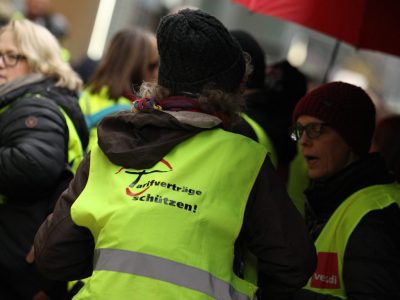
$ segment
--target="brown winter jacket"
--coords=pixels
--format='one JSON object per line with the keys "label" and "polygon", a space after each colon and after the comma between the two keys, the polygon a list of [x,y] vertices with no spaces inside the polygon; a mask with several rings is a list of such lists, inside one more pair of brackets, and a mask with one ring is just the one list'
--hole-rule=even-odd
{"label": "brown winter jacket", "polygon": [[[303,220],[286,193],[285,186],[276,175],[269,158],[266,158],[251,192],[247,205],[242,228],[236,243],[236,253],[238,257],[245,246],[258,258],[259,272],[259,285],[262,292],[261,299],[285,299],[305,284],[315,267],[316,262],[314,245],[308,235]],[[196,112],[165,112],[155,111],[151,113],[123,113],[103,119],[98,128],[99,146],[111,162],[129,168],[142,169],[151,167],[179,143],[204,130],[211,130],[220,124],[220,120],[213,116]],[[94,241],[89,229],[75,225],[71,219],[70,208],[84,188],[87,181],[90,165],[90,153],[80,166],[74,180],[60,198],[53,212],[42,225],[35,238],[35,247],[36,263],[46,277],[61,280],[72,280],[90,276],[92,268]]]}

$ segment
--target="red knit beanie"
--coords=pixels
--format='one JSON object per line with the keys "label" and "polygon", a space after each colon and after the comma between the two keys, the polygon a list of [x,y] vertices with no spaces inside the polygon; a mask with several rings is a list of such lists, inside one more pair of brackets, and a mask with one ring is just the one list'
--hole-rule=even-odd
{"label": "red knit beanie", "polygon": [[293,113],[292,122],[296,123],[299,116],[306,115],[315,117],[328,124],[339,133],[348,145],[352,148],[354,152],[360,156],[368,153],[371,143],[375,126],[375,107],[371,99],[363,89],[354,85],[342,82],[332,82],[320,86],[307,94],[298,102]]}

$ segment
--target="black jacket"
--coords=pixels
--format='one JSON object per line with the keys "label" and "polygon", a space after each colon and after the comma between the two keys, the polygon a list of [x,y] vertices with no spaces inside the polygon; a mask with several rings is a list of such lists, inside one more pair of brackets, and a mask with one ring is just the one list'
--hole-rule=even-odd
{"label": "black jacket", "polygon": [[[400,209],[396,203],[384,209],[372,211],[365,216],[356,227],[350,237],[345,250],[343,266],[343,280],[348,299],[360,300],[369,299],[400,299]],[[327,180],[311,182],[311,186],[306,192],[308,203],[306,207],[306,220],[311,237],[315,240],[318,236],[329,218],[339,205],[352,194],[361,189],[372,185],[393,183],[394,177],[387,170],[383,161],[379,154],[375,153],[367,156],[350,165]],[[300,290],[296,296],[296,300],[338,299],[338,298],[324,295],[304,290]]]}
{"label": "black jacket", "polygon": [[54,86],[54,81],[36,76],[29,76],[22,80],[13,82],[6,86],[2,86],[0,97],[0,193],[1,197],[0,216],[0,299],[30,299],[40,290],[44,290],[48,294],[56,298],[61,296],[58,292],[60,283],[47,281],[39,275],[34,264],[27,264],[25,258],[33,244],[34,235],[42,222],[53,209],[55,201],[67,186],[72,177],[68,163],[68,128],[64,117],[60,110],[60,106],[69,114],[81,136],[82,142],[87,144],[87,130],[84,126],[84,119],[78,105],[77,98],[72,91],[58,88]]}
{"label": "black jacket", "polygon": [[[261,299],[283,299],[305,284],[315,266],[315,250],[306,232],[304,222],[288,197],[284,185],[274,172],[270,160],[266,159],[255,183],[248,202],[241,233],[237,241],[237,247],[244,246],[259,258],[260,282],[263,293]],[[98,128],[99,144],[102,150],[113,163],[137,169],[150,168],[179,143],[191,137],[209,126],[196,127],[187,125],[189,123],[193,125],[198,118],[202,124],[213,124],[213,116],[191,112],[166,113],[156,111],[152,113],[123,113],[103,119]],[[76,279],[91,275],[92,270],[94,240],[88,229],[75,225],[71,219],[70,208],[84,188],[87,181],[90,164],[90,155],[88,155],[80,166],[69,188],[60,198],[53,213],[41,227],[35,239],[36,259],[41,271],[48,277],[62,280]],[[189,113],[189,117],[184,114]]]}
{"label": "black jacket", "polygon": [[[294,157],[297,152],[297,147],[295,142],[290,137],[289,132],[289,128],[291,125],[291,111],[286,105],[287,100],[282,98],[283,96],[272,91],[259,90],[251,94],[245,95],[244,97],[246,101],[246,114],[259,124],[266,132],[270,138],[275,148],[279,163],[288,164]],[[240,122],[233,127],[233,132],[242,134],[256,140],[255,134],[251,127],[244,121],[238,121]]]}
{"label": "black jacket", "polygon": [[[277,168],[278,175],[286,182],[289,171],[289,165],[297,153],[297,144],[290,138],[289,131],[291,124],[291,119],[292,109],[288,103],[290,99],[285,99],[283,93],[278,93],[271,90],[257,90],[250,94],[244,96],[246,103],[245,113],[262,127],[265,131],[273,144],[276,154],[278,163]],[[257,138],[253,129],[244,119],[240,119],[233,127],[232,131],[246,136],[257,141]]]}

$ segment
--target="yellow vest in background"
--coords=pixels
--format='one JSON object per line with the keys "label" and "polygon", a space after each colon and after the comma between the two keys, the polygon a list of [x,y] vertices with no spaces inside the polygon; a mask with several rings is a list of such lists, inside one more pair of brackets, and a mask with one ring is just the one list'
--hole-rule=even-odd
{"label": "yellow vest in background", "polygon": [[85,117],[86,123],[89,130],[89,141],[87,149],[88,153],[94,145],[97,144],[97,126],[100,121],[105,117],[114,113],[124,110],[130,110],[132,104],[130,100],[124,97],[119,98],[115,101],[109,98],[108,93],[108,88],[104,86],[98,94],[92,94],[89,88],[86,88],[82,93],[79,99],[79,103],[83,113]]}
{"label": "yellow vest in background", "polygon": [[294,204],[303,217],[305,212],[305,197],[304,192],[307,188],[309,184],[308,170],[306,162],[298,146],[297,153],[293,160],[290,163],[289,167],[289,171],[287,183],[287,189],[288,193]]}
{"label": "yellow vest in background", "polygon": [[278,162],[276,151],[271,140],[263,128],[254,120],[246,114],[244,113],[240,113],[241,117],[251,126],[257,137],[258,142],[266,147],[273,165],[276,169]]}

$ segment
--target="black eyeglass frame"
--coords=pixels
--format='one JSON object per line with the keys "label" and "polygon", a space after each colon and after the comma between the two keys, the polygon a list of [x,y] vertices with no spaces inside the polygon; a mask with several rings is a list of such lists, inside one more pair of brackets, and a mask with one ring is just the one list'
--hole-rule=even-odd
{"label": "black eyeglass frame", "polygon": [[26,59],[26,57],[24,55],[11,53],[1,53],[0,51],[0,59],[2,59],[5,66],[8,67],[15,67],[21,59]]}
{"label": "black eyeglass frame", "polygon": [[321,136],[325,131],[326,127],[330,127],[328,123],[314,122],[316,123],[310,123],[304,126],[297,124],[291,127],[289,131],[290,136],[292,140],[296,141],[300,140],[300,139],[304,132],[306,133],[307,137],[311,139],[315,139]]}

